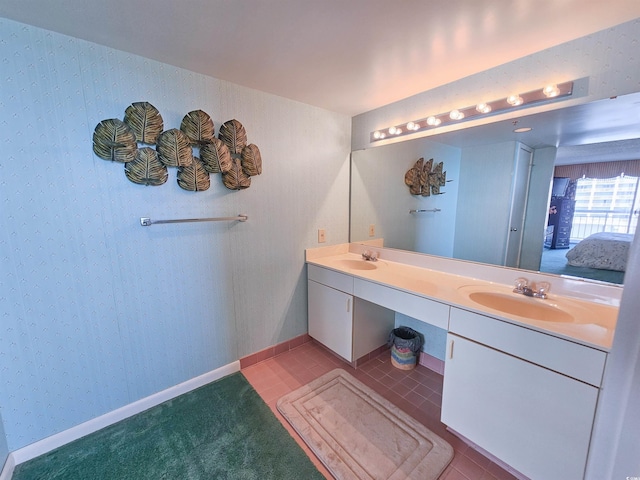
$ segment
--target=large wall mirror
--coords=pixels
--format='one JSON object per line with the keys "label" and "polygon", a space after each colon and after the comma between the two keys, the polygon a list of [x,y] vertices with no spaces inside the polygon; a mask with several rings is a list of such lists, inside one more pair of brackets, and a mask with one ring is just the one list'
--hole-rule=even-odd
{"label": "large wall mirror", "polygon": [[[564,227],[552,220],[562,206],[553,203],[559,196],[575,199],[576,178],[569,183],[574,190],[568,193],[566,182],[553,181],[555,168],[564,165],[607,164],[629,166],[624,187],[625,203],[619,193],[615,209],[604,199],[596,209],[608,218],[591,229],[619,232],[621,228],[611,229],[611,222],[624,202],[628,214],[625,220],[631,234],[608,235],[616,240],[628,241],[636,227],[640,201],[637,180],[633,183],[640,161],[640,92],[590,103],[454,131],[353,152],[351,158],[351,180],[350,241],[355,242],[383,238],[386,247],[536,271],[573,276],[619,284],[623,283],[624,271],[568,265],[566,255],[584,238],[592,231],[575,232],[564,242],[556,239]],[[443,162],[447,182],[438,195],[420,196],[411,195],[403,177],[419,158]],[[579,202],[575,216],[590,217]],[[602,189],[621,190],[617,184]],[[513,131],[522,128],[531,130],[519,133]]]}

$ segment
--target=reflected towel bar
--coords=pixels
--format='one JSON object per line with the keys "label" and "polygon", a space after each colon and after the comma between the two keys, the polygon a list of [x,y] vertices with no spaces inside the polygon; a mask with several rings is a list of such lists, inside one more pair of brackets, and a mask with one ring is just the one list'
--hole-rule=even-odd
{"label": "reflected towel bar", "polygon": [[432,209],[420,209],[416,210],[414,209],[409,211],[410,214],[428,212],[439,212],[442,210],[438,208],[434,208]]}
{"label": "reflected towel bar", "polygon": [[190,222],[205,222],[228,221],[236,221],[244,222],[248,220],[248,216],[245,214],[239,214],[238,216],[232,217],[223,217],[205,218],[185,219],[163,220],[157,220],[153,221],[147,217],[141,217],[140,222],[141,226],[149,226],[153,224],[183,223]]}

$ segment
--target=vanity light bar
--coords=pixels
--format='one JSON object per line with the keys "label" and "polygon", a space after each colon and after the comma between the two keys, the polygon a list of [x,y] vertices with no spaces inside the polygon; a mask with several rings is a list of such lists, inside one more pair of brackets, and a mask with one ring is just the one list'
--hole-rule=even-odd
{"label": "vanity light bar", "polygon": [[370,141],[375,142],[387,138],[410,134],[417,132],[474,119],[493,115],[518,108],[525,108],[543,102],[548,102],[573,95],[573,80],[555,85],[548,85],[543,88],[534,90],[524,93],[514,94],[507,97],[489,102],[483,102],[473,106],[459,109],[455,109],[450,112],[440,114],[375,131],[370,133]]}

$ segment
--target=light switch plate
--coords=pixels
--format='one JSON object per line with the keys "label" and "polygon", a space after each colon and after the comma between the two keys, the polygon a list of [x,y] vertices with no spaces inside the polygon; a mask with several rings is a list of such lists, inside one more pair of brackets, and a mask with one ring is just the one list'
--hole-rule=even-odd
{"label": "light switch plate", "polygon": [[369,227],[369,237],[374,237],[375,235],[375,226],[374,224],[370,224]]}
{"label": "light switch plate", "polygon": [[325,231],[324,229],[318,229],[318,243],[322,243],[326,242]]}

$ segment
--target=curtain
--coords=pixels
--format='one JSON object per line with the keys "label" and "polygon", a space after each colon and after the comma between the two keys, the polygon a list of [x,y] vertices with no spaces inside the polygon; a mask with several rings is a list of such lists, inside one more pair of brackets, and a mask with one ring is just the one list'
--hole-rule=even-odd
{"label": "curtain", "polygon": [[603,162],[555,166],[554,173],[554,177],[568,177],[574,180],[585,177],[599,179],[613,178],[619,176],[623,173],[630,176],[640,177],[640,160]]}

